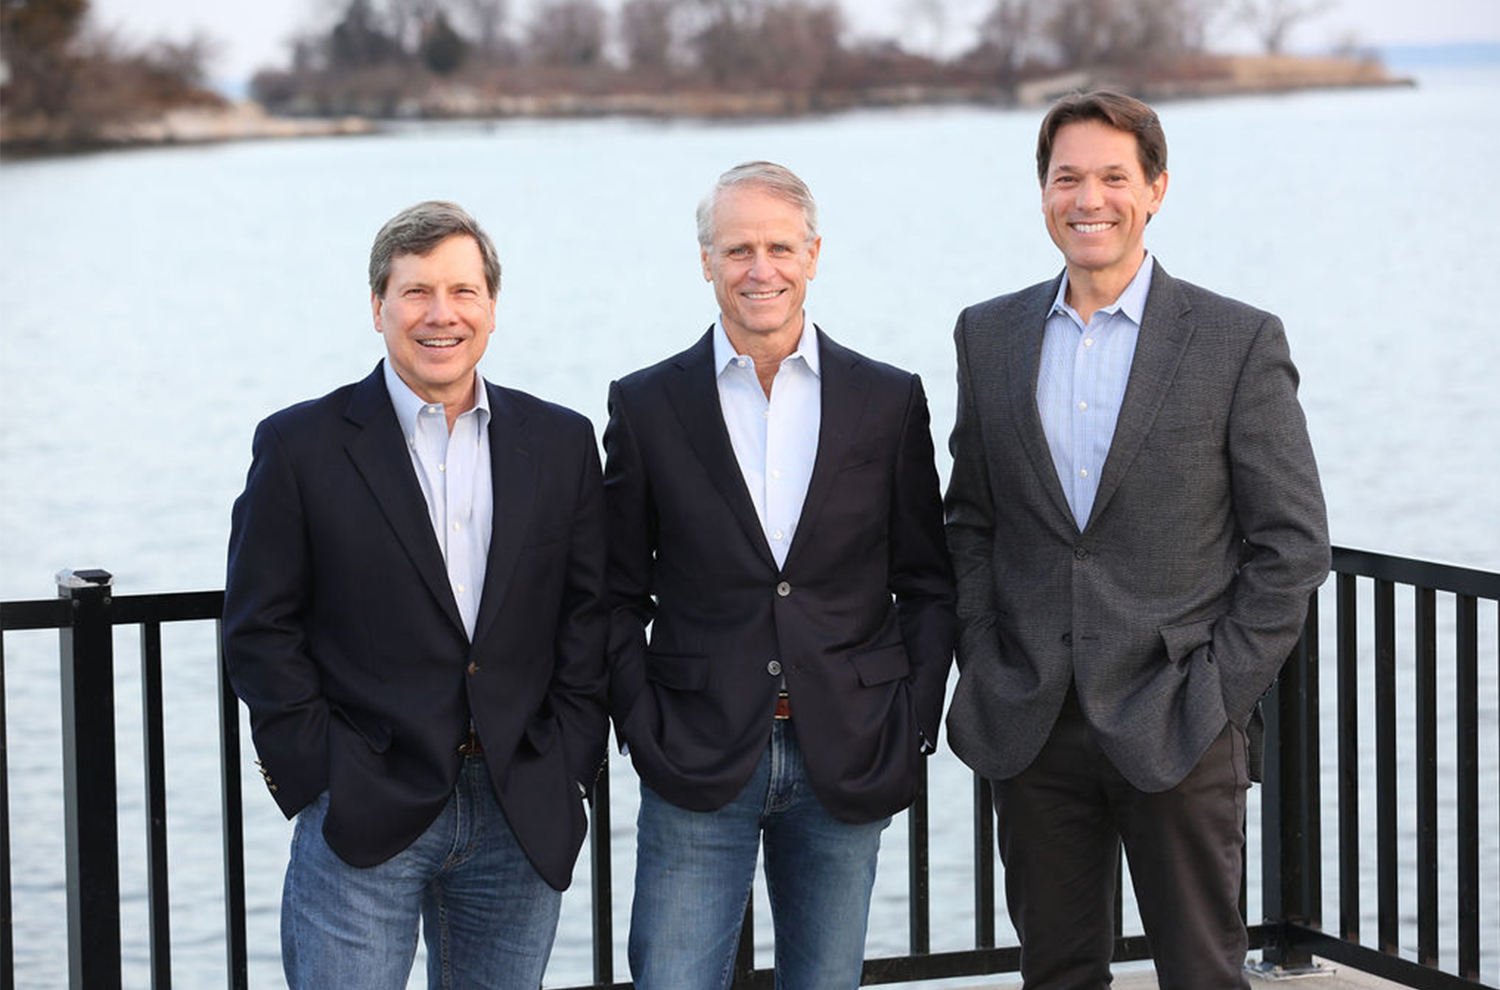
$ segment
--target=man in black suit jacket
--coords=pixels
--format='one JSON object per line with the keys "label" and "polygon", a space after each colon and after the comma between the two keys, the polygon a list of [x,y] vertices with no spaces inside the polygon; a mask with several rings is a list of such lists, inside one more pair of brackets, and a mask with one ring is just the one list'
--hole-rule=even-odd
{"label": "man in black suit jacket", "polygon": [[923,753],[936,738],[953,643],[953,594],[925,397],[917,377],[848,351],[806,320],[802,303],[820,251],[813,200],[801,180],[781,166],[755,161],[726,172],[698,210],[703,274],[714,285],[720,317],[691,349],[611,384],[605,489],[609,516],[612,716],[643,782],[629,956],[635,985],[643,990],[727,987],[761,840],[775,925],[777,987],[811,990],[858,986],[880,831],[915,795]]}
{"label": "man in black suit jacket", "polygon": [[419,917],[428,948],[430,986],[535,989],[550,953],[560,904],[587,826],[583,803],[605,745],[604,509],[598,456],[591,425],[576,413],[483,380],[475,369],[494,327],[500,270],[490,238],[455,204],[426,201],[395,216],[378,233],[369,259],[373,317],[388,356],[366,379],[269,416],[258,428],[245,490],[234,506],[223,629],[225,659],[233,686],[249,708],[262,774],[281,811],[297,818],[283,897],[283,963],[291,988],[405,988],[415,951]]}
{"label": "man in black suit jacket", "polygon": [[959,583],[960,675],[947,723],[956,754],[995,783],[998,841],[1006,872],[1007,906],[1022,942],[1021,969],[1027,990],[1104,990],[1110,982],[1116,866],[1122,841],[1162,990],[1224,990],[1245,987],[1246,931],[1238,910],[1245,801],[1256,753],[1257,704],[1296,642],[1310,593],[1328,576],[1329,553],[1323,500],[1283,328],[1277,317],[1171,277],[1145,250],[1142,233],[1167,191],[1166,140],[1153,110],[1128,96],[1102,91],[1061,100],[1043,121],[1036,157],[1047,226],[1067,265],[1059,278],[966,308],[956,326],[959,391],[947,525]]}

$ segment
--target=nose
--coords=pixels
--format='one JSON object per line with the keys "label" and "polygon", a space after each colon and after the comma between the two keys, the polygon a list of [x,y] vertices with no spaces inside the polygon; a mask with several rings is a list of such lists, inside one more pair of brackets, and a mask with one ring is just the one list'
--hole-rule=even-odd
{"label": "nose", "polygon": [[765,253],[757,252],[754,257],[748,276],[756,280],[764,280],[774,276],[774,269],[770,262],[769,258]]}
{"label": "nose", "polygon": [[1103,186],[1097,179],[1091,176],[1086,176],[1080,182],[1078,188],[1078,205],[1084,209],[1101,209],[1104,204]]}
{"label": "nose", "polygon": [[433,292],[430,297],[427,315],[427,319],[429,323],[444,325],[454,322],[454,308],[444,292]]}

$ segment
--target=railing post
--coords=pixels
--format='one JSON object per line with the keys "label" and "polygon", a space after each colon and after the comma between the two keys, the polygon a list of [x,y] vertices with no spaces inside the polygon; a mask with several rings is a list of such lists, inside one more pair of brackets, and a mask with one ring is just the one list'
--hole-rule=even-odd
{"label": "railing post", "polygon": [[1262,790],[1262,883],[1265,920],[1278,928],[1274,941],[1264,947],[1261,962],[1250,967],[1268,975],[1314,970],[1311,952],[1292,946],[1285,931],[1289,924],[1308,924],[1309,845],[1307,827],[1309,789],[1316,781],[1309,781],[1308,752],[1309,734],[1307,720],[1316,716],[1306,710],[1311,655],[1316,655],[1317,615],[1312,611],[1304,627],[1302,637],[1262,704],[1265,723],[1264,778]]}
{"label": "railing post", "polygon": [[74,990],[118,990],[122,985],[112,629],[109,614],[112,598],[112,575],[102,570],[61,571],[57,576],[58,596],[72,601],[72,624],[60,631],[61,688],[69,966],[69,986]]}

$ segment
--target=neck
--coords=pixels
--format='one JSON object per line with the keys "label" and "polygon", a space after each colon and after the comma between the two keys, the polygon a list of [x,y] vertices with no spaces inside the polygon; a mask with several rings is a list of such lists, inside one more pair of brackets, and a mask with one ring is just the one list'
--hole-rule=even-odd
{"label": "neck", "polygon": [[754,363],[757,377],[765,393],[769,397],[775,377],[782,361],[795,352],[799,345],[804,327],[804,319],[800,314],[795,324],[769,334],[740,334],[726,325],[725,333],[737,353],[751,358]]}
{"label": "neck", "polygon": [[1116,302],[1135,277],[1145,256],[1144,248],[1135,264],[1126,272],[1077,270],[1068,265],[1068,283],[1065,300],[1078,314],[1080,319],[1086,324],[1094,312]]}

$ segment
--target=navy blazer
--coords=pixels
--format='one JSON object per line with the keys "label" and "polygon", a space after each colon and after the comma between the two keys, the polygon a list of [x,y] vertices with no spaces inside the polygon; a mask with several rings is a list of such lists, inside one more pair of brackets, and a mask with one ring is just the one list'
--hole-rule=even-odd
{"label": "navy blazer", "polygon": [[493,530],[473,642],[464,630],[425,503],[379,365],[366,379],[274,414],[258,426],[245,490],[234,505],[223,626],[224,657],[233,688],[249,707],[254,740],[272,796],[289,818],[327,789],[325,837],[338,856],[357,867],[378,864],[410,845],[441,812],[455,785],[463,759],[457,749],[472,722],[482,742],[491,782],[513,832],[540,875],[556,889],[566,888],[587,826],[580,785],[591,786],[608,737],[605,705],[604,516],[599,459],[592,429],[585,417],[517,391],[488,384],[494,504]]}
{"label": "navy blazer", "polygon": [[768,743],[780,680],[786,679],[796,733],[812,787],[831,814],[850,822],[874,821],[908,805],[916,789],[923,737],[936,741],[955,632],[954,586],[942,528],[942,510],[925,398],[918,377],[842,348],[819,330],[821,421],[814,469],[786,564],[778,569],[739,468],[719,405],[711,330],[683,353],[611,384],[605,444],[609,538],[611,710],[640,778],[662,797],[688,810],[711,811],[729,802],[746,785]]}

